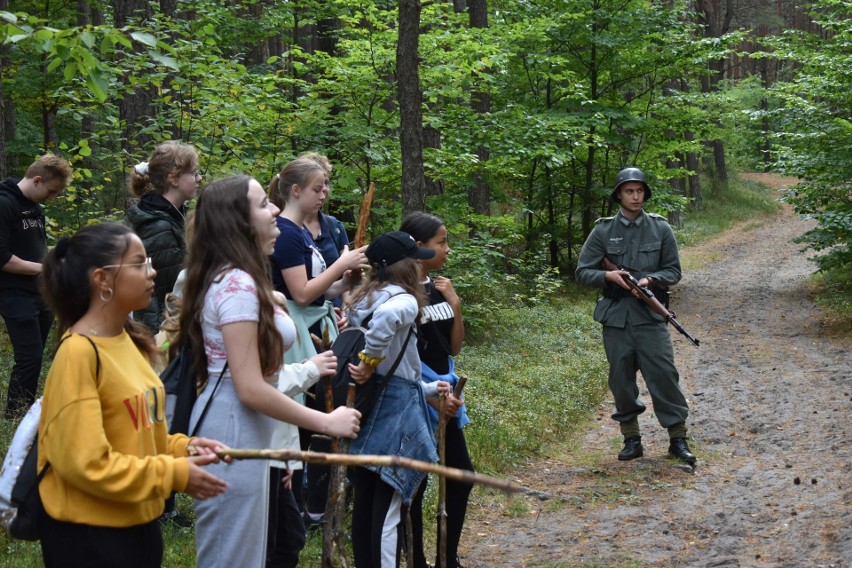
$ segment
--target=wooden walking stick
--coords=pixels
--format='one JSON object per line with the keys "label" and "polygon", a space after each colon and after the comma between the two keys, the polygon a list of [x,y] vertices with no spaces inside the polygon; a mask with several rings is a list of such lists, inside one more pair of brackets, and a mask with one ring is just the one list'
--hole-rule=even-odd
{"label": "wooden walking stick", "polygon": [[[323,528],[323,541],[321,557],[322,568],[334,568],[334,549],[343,523],[337,524],[336,512],[339,507],[339,496],[336,490],[337,485],[334,480],[334,468],[329,481],[325,520]],[[323,385],[325,392],[325,410],[328,414],[334,411],[332,376],[323,377]],[[331,342],[329,336],[329,328],[324,326],[322,340],[312,333],[311,338],[319,353],[331,349]],[[335,453],[339,452],[340,439],[335,437],[330,439],[330,452]],[[338,555],[341,559],[342,565],[346,568],[345,550],[338,543]],[[333,514],[328,514],[329,509]]]}
{"label": "wooden walking stick", "polygon": [[[366,233],[369,222],[371,209],[375,188],[375,184],[371,182],[368,189],[361,202],[355,237],[353,243],[356,249],[362,247],[365,243]],[[361,268],[351,269],[350,280],[351,284],[350,287],[354,287],[361,279],[364,273]]]}
{"label": "wooden walking stick", "polygon": [[[446,549],[447,527],[446,496],[446,478],[443,476],[439,476],[439,505],[437,515],[438,515],[439,543],[439,556],[440,566],[447,567]],[[438,443],[439,462],[442,466],[446,466],[446,431],[447,421],[445,417],[446,405],[446,395],[442,395],[439,400],[439,420]]]}
{"label": "wooden walking stick", "polygon": [[[323,527],[323,539],[321,563],[323,568],[334,568],[334,550],[335,536],[337,529],[335,525],[338,496],[336,490],[336,486],[333,481],[333,472],[330,480],[325,514],[326,520]],[[332,413],[334,409],[332,382],[332,377],[324,377],[326,402],[326,413]],[[339,447],[339,438],[332,438],[330,444],[330,451],[337,454]],[[343,551],[339,551],[342,558],[344,556]],[[334,513],[328,514],[329,510]]]}
{"label": "wooden walking stick", "polygon": [[457,382],[454,388],[453,393],[456,398],[460,398],[464,387],[468,378],[465,374],[459,376],[459,380]]}
{"label": "wooden walking stick", "polygon": [[515,484],[510,481],[467,470],[447,467],[414,459],[390,455],[349,455],[282,449],[231,449],[217,451],[219,458],[230,457],[237,459],[255,459],[285,461],[290,460],[332,465],[365,466],[371,465],[394,468],[402,467],[413,470],[441,475],[454,480],[466,483],[484,485],[510,494],[521,493],[544,499],[552,498],[551,494]]}
{"label": "wooden walking stick", "polygon": [[[342,568],[348,568],[344,531],[346,508],[346,491],[345,486],[347,467],[343,465],[337,465],[332,468],[330,488],[335,494],[334,506],[331,519],[334,530],[334,541],[337,547]],[[346,408],[354,408],[356,383],[348,383]],[[346,455],[349,451],[349,438],[339,439],[339,454]]]}
{"label": "wooden walking stick", "polygon": [[369,221],[375,186],[374,182],[371,182],[369,186],[368,190],[363,199],[360,207],[358,223],[355,236],[354,243],[355,248],[359,248],[363,246]]}

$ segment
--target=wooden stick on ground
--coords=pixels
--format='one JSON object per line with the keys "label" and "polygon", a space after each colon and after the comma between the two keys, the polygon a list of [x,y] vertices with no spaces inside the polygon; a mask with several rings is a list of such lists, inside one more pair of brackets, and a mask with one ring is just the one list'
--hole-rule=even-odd
{"label": "wooden stick on ground", "polygon": [[447,467],[435,464],[398,456],[372,455],[348,455],[281,449],[227,449],[216,453],[220,457],[231,457],[235,459],[259,459],[285,461],[291,460],[334,465],[400,467],[428,473],[433,473],[466,483],[484,485],[510,494],[519,493],[537,497],[541,499],[548,499],[552,497],[550,494],[515,484],[510,481],[467,470]]}

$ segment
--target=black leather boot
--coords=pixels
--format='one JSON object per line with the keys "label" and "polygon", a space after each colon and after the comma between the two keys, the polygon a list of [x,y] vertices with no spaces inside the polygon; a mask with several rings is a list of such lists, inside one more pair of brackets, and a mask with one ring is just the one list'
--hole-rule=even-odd
{"label": "black leather boot", "polygon": [[629,436],[624,439],[624,447],[618,455],[618,461],[629,461],[643,456],[643,447],[641,443],[641,436]]}
{"label": "black leather boot", "polygon": [[695,456],[691,452],[688,446],[686,438],[682,437],[678,437],[670,439],[670,445],[668,451],[669,454],[674,457],[682,460],[691,465],[695,464],[697,460]]}

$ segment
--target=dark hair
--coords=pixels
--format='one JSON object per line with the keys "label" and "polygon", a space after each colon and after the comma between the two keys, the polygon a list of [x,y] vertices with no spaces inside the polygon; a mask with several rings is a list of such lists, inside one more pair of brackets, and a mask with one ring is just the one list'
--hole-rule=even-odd
{"label": "dark hair", "polygon": [[409,234],[418,242],[425,243],[432,239],[440,228],[445,225],[444,221],[440,218],[431,214],[419,211],[415,211],[407,215],[403,220],[399,230]]}
{"label": "dark hair", "polygon": [[326,166],[313,155],[305,155],[286,164],[279,174],[274,175],[268,186],[270,201],[283,210],[286,203],[290,196],[291,189],[293,185],[305,186],[310,176],[320,173],[327,174]]}
{"label": "dark hair", "polygon": [[[73,237],[61,239],[45,258],[40,281],[43,295],[59,318],[57,336],[61,337],[69,327],[82,318],[89,309],[92,291],[90,276],[94,269],[110,264],[117,264],[127,251],[133,231],[125,225],[112,222],[104,222],[82,227]],[[128,318],[124,327],[136,345],[152,359],[160,355],[154,340],[147,327]]]}
{"label": "dark hair", "polygon": [[258,341],[261,369],[265,376],[277,371],[283,363],[284,342],[275,325],[273,290],[270,274],[270,266],[251,221],[248,194],[249,182],[254,178],[244,175],[235,175],[210,183],[199,193],[186,263],[186,276],[180,320],[180,337],[172,347],[176,348],[186,337],[191,343],[196,364],[196,380],[199,387],[207,381],[207,369],[201,323],[205,296],[211,284],[227,270],[234,268],[243,270],[254,280],[259,304]]}
{"label": "dark hair", "polygon": [[163,195],[169,188],[169,176],[175,174],[179,175],[192,172],[198,168],[199,164],[198,154],[193,146],[174,141],[168,141],[157,146],[149,159],[146,173],[141,173],[134,167],[131,173],[130,188],[135,195],[140,196],[151,191]]}
{"label": "dark hair", "polygon": [[369,273],[369,278],[364,279],[362,283],[353,293],[347,303],[347,307],[355,306],[363,297],[368,297],[367,307],[371,307],[374,300],[373,294],[387,284],[394,284],[403,288],[405,292],[414,296],[418,304],[418,320],[420,310],[428,304],[423,285],[420,279],[420,270],[418,260],[411,258],[405,258],[383,268],[382,278],[377,267],[372,268]]}

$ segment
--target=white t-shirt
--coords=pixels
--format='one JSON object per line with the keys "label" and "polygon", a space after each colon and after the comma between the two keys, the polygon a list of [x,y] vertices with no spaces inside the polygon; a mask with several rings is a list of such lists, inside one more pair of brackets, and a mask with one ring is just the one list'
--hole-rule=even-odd
{"label": "white t-shirt", "polygon": [[[247,321],[259,321],[259,304],[255,282],[248,273],[239,269],[229,269],[222,276],[211,284],[205,296],[203,309],[202,330],[208,364],[208,375],[217,377],[221,372],[227,358],[221,331],[223,325],[231,323]],[[282,337],[285,351],[292,346],[296,338],[295,326],[292,320],[280,306],[275,305],[275,325]]]}

